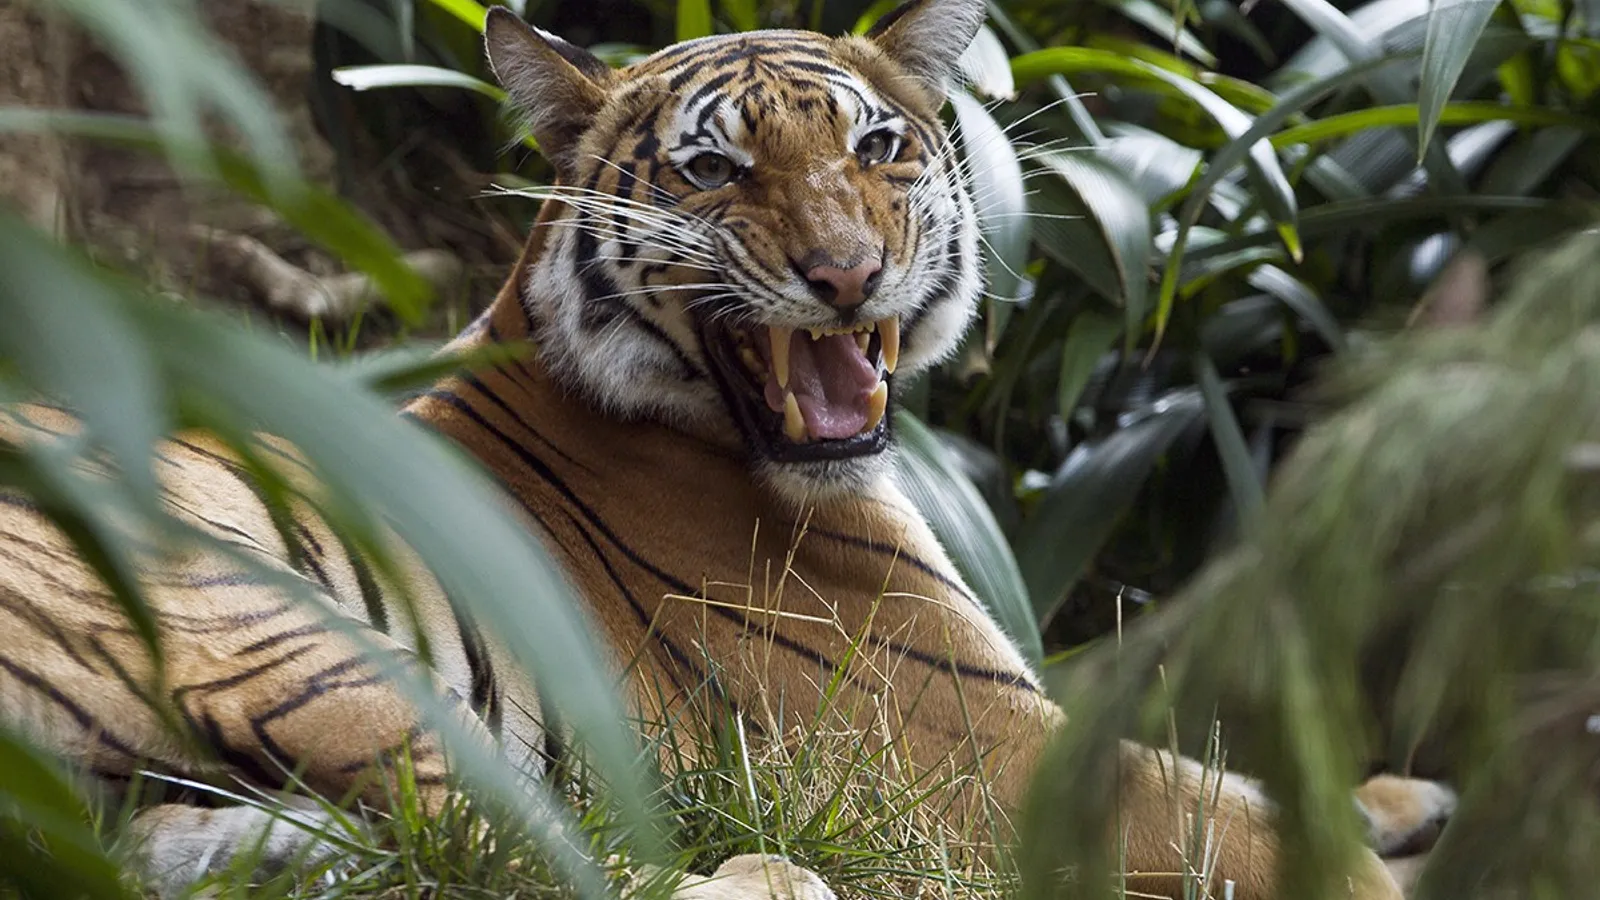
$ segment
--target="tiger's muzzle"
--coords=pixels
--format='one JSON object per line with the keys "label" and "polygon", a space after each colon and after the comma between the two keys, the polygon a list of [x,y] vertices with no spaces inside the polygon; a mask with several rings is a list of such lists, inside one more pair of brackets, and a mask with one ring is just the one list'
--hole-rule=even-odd
{"label": "tiger's muzzle", "polygon": [[732,416],[753,450],[774,462],[806,462],[848,459],[881,453],[889,444],[890,431],[887,411],[900,349],[899,318],[890,318],[840,327],[797,329],[779,326],[744,327],[708,324],[701,335],[707,354],[719,376]]}

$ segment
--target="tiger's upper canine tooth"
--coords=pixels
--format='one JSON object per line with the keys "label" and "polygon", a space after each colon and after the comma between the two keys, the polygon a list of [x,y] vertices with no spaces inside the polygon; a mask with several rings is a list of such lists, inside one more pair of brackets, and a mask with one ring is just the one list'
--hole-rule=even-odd
{"label": "tiger's upper canine tooth", "polygon": [[797,443],[805,441],[807,434],[807,429],[796,398],[793,393],[786,393],[784,400],[784,427],[785,435],[792,441]]}
{"label": "tiger's upper canine tooth", "polygon": [[771,359],[773,371],[780,388],[787,388],[790,371],[789,365],[792,328],[777,326],[769,326],[769,337],[771,344]]}
{"label": "tiger's upper canine tooth", "polygon": [[812,341],[818,341],[823,335],[823,330],[819,328],[810,328],[807,330]]}
{"label": "tiger's upper canine tooth", "polygon": [[888,383],[881,380],[872,394],[868,397],[868,420],[863,432],[870,432],[877,428],[885,413],[888,399]]}
{"label": "tiger's upper canine tooth", "polygon": [[900,334],[898,318],[888,318],[878,322],[877,326],[881,339],[881,353],[885,368],[887,374],[893,374],[897,366],[900,349]]}
{"label": "tiger's upper canine tooth", "polygon": [[855,335],[855,341],[864,357],[868,351],[871,337],[870,332],[857,332]]}

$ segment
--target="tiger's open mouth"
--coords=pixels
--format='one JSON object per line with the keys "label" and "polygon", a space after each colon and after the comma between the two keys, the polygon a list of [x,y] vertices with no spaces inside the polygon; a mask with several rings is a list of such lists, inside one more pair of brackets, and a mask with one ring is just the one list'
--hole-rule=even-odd
{"label": "tiger's open mouth", "polygon": [[843,459],[880,453],[890,439],[887,412],[893,374],[900,353],[899,319],[893,318],[852,326],[806,330],[774,326],[743,327],[709,326],[704,338],[709,357],[723,378],[734,417],[753,445],[766,456],[780,463]]}

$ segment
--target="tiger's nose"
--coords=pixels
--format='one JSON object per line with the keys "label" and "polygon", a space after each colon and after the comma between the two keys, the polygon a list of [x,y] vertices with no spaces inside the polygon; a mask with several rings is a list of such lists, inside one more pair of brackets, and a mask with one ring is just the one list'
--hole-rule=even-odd
{"label": "tiger's nose", "polygon": [[804,270],[804,276],[813,293],[826,303],[842,312],[853,311],[873,295],[880,279],[882,267],[880,259],[870,259],[852,267],[844,268],[827,265],[814,265]]}

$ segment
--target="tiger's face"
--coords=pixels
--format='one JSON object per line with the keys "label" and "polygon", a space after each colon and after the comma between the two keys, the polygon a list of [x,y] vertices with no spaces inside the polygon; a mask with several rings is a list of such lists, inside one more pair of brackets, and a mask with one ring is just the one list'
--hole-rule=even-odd
{"label": "tiger's face", "polygon": [[704,38],[672,46],[621,72],[500,10],[486,26],[491,63],[558,172],[558,186],[532,192],[560,205],[524,295],[546,363],[554,373],[611,415],[652,418],[746,451],[758,475],[788,497],[804,498],[862,489],[881,472],[891,437],[889,410],[897,380],[919,373],[952,351],[971,317],[981,286],[975,216],[939,115],[944,81],[985,15],[982,0],[912,0],[864,37],[831,38],[809,32],[771,31]]}

